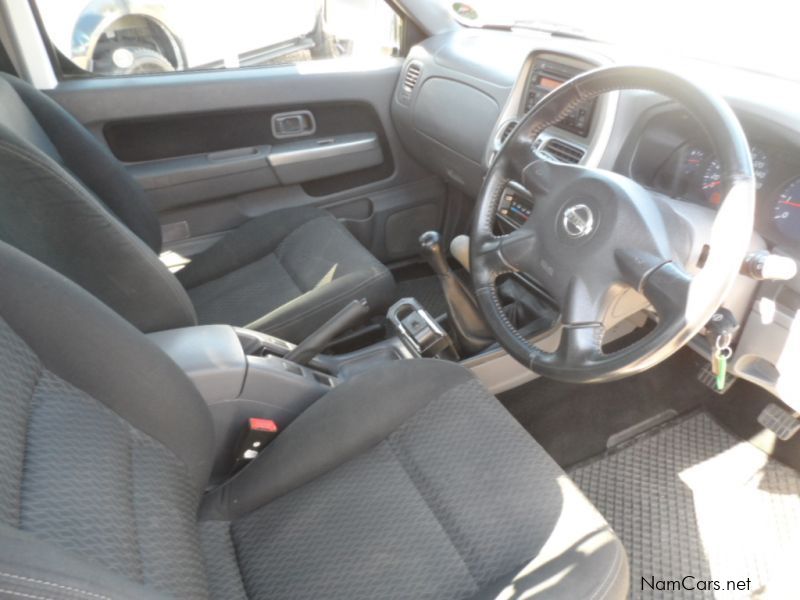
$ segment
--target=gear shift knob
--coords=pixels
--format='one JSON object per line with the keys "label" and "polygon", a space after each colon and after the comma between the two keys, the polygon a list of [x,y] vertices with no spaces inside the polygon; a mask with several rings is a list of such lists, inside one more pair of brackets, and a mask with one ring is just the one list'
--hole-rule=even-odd
{"label": "gear shift knob", "polygon": [[444,251],[442,247],[440,234],[436,231],[429,231],[422,234],[419,240],[421,253],[435,273],[438,275],[444,275],[450,271]]}

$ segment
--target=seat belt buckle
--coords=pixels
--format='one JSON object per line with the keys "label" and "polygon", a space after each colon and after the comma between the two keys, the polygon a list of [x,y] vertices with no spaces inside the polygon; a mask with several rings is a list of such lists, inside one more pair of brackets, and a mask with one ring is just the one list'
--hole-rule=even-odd
{"label": "seat belt buckle", "polygon": [[234,466],[234,471],[238,470],[258,456],[261,451],[265,447],[278,435],[279,431],[277,423],[271,419],[255,418],[249,418],[244,431],[236,448],[236,460]]}

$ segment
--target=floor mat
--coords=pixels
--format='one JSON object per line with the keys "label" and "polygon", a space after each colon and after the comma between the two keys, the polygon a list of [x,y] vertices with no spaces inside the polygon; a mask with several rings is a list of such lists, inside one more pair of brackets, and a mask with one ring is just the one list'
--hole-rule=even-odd
{"label": "floor mat", "polygon": [[418,278],[410,279],[397,283],[397,298],[414,297],[433,317],[437,317],[447,312],[447,307],[439,280],[436,276],[427,276]]}
{"label": "floor mat", "polygon": [[[674,421],[607,455],[575,467],[569,474],[608,520],[627,549],[631,565],[631,598],[734,598],[785,599],[798,597],[796,573],[800,547],[800,475],[770,458],[755,447],[730,435],[703,411]],[[700,581],[719,581],[720,591],[703,590]],[[728,590],[730,581],[749,588],[744,590]]]}
{"label": "floor mat", "polygon": [[685,349],[659,365],[639,375],[608,383],[590,385],[565,383],[545,378],[541,378],[499,395],[501,402],[562,467],[568,467],[604,452],[610,437],[632,426],[669,411],[682,414],[697,410],[711,392],[696,381],[695,374],[704,361],[693,351]]}

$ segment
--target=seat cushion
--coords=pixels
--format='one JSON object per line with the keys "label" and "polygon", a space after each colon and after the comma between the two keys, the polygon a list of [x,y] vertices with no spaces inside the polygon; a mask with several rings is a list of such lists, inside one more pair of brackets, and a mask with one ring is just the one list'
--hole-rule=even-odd
{"label": "seat cushion", "polygon": [[202,324],[222,323],[253,328],[297,342],[317,328],[351,300],[365,298],[374,312],[386,307],[393,297],[394,282],[389,271],[376,259],[329,213],[313,208],[294,208],[274,212],[249,221],[193,260],[178,276],[189,292]]}
{"label": "seat cushion", "polygon": [[453,364],[434,361],[406,361],[375,369],[340,386],[301,416],[252,464],[230,483],[205,498],[201,530],[207,557],[212,597],[285,598],[422,598],[523,597],[525,591],[535,591],[545,598],[624,598],[627,588],[627,564],[624,551],[606,523],[554,462],[466,370]]}

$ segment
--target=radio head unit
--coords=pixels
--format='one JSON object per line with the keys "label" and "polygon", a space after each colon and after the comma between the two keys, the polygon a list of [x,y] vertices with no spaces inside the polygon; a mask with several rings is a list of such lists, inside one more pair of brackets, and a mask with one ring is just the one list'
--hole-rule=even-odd
{"label": "radio head unit", "polygon": [[[545,96],[573,77],[583,72],[582,69],[567,66],[556,62],[539,60],[534,65],[529,78],[525,99],[524,112],[528,112],[532,108]],[[582,137],[588,136],[595,105],[595,99],[586,104],[579,106],[556,126]]]}

